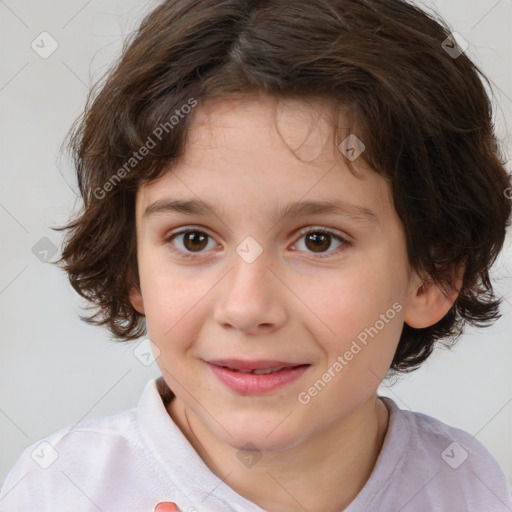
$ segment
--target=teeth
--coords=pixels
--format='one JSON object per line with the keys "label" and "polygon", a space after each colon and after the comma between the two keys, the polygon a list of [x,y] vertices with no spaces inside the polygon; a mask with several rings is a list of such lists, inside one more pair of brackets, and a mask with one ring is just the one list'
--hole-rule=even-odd
{"label": "teeth", "polygon": [[240,370],[228,368],[230,370],[242,373],[266,374],[274,373],[280,371],[287,367],[280,367],[282,368],[271,369],[267,369],[247,370]]}
{"label": "teeth", "polygon": [[258,374],[268,374],[277,372],[283,369],[284,367],[276,369],[269,369],[253,370],[253,372],[251,373]]}

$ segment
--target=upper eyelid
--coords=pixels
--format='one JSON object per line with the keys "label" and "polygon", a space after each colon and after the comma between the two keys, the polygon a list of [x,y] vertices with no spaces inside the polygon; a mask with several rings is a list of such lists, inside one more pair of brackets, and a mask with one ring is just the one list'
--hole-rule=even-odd
{"label": "upper eyelid", "polygon": [[[326,232],[334,236],[337,236],[343,239],[348,241],[351,236],[334,228],[330,228],[325,226],[309,225],[295,230],[295,235],[302,235],[315,231],[322,232]],[[215,239],[215,236],[210,233],[208,229],[200,226],[190,225],[192,226],[186,226],[179,228],[177,228],[171,232],[165,235],[165,238],[168,239],[177,235],[185,233],[191,231],[196,231],[204,233],[211,237]]]}

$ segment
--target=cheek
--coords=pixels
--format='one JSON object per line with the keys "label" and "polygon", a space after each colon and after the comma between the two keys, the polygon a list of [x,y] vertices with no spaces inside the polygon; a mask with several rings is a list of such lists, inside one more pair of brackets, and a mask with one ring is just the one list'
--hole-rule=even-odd
{"label": "cheek", "polygon": [[188,362],[196,340],[200,338],[201,315],[205,314],[205,307],[204,294],[199,290],[191,291],[189,282],[187,289],[174,279],[169,281],[158,280],[151,284],[151,291],[145,300],[147,332],[149,337],[160,351],[157,363],[164,377],[171,379],[176,378],[179,382],[190,386],[197,381],[195,373],[198,368],[185,364]]}
{"label": "cheek", "polygon": [[139,269],[148,335],[163,350],[169,350],[171,345],[174,350],[178,350],[189,340],[195,338],[193,331],[200,324],[197,319],[205,302],[205,298],[212,287],[208,280],[192,274],[192,269],[177,271],[164,262],[147,260],[142,259]]}
{"label": "cheek", "polygon": [[358,340],[363,348],[357,355],[357,359],[363,364],[381,356],[386,360],[393,354],[399,339],[403,324],[403,304],[406,275],[401,262],[393,255],[382,254],[367,259],[356,266],[332,272],[327,279],[306,280],[298,288],[298,295],[305,298],[303,303],[307,306],[304,312],[308,325],[313,327],[316,339],[322,341],[323,347],[331,360],[351,349],[353,341]]}

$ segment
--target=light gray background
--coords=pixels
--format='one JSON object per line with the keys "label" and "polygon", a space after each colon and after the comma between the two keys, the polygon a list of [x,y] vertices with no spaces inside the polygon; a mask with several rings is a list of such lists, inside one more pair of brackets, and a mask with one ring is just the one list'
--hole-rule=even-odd
{"label": "light gray background", "polygon": [[[121,37],[134,30],[141,18],[155,3],[130,0],[0,0],[0,32],[2,52],[0,62],[0,143],[1,165],[0,210],[1,246],[0,289],[1,335],[0,344],[0,483],[27,445],[66,425],[121,412],[135,406],[146,382],[160,374],[156,364],[146,367],[132,354],[137,343],[115,343],[103,329],[79,321],[80,302],[62,272],[37,258],[32,248],[51,250],[51,244],[60,248],[61,236],[49,227],[65,223],[75,203],[76,185],[70,159],[59,157],[59,147],[66,133],[83,108],[89,86],[100,77],[121,49]],[[471,433],[493,453],[512,483],[512,299],[512,252],[510,236],[506,248],[495,267],[498,289],[508,297],[503,306],[503,318],[488,330],[469,330],[452,352],[440,350],[420,369],[390,388],[381,386],[381,393],[394,399],[403,408],[426,413]],[[497,128],[510,156],[511,128],[505,122],[512,114],[511,48],[512,0],[437,0],[420,4],[436,8],[469,43],[468,53],[494,83]],[[30,45],[45,30],[59,43],[56,51],[44,60]]]}

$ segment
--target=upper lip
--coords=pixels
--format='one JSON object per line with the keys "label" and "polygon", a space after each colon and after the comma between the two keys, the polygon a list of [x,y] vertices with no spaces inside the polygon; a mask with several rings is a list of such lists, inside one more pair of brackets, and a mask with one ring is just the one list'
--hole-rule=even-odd
{"label": "upper lip", "polygon": [[209,360],[208,363],[218,366],[223,366],[237,370],[251,370],[274,369],[301,366],[309,363],[293,362],[288,362],[272,360],[251,360],[229,359],[219,359],[217,360]]}

